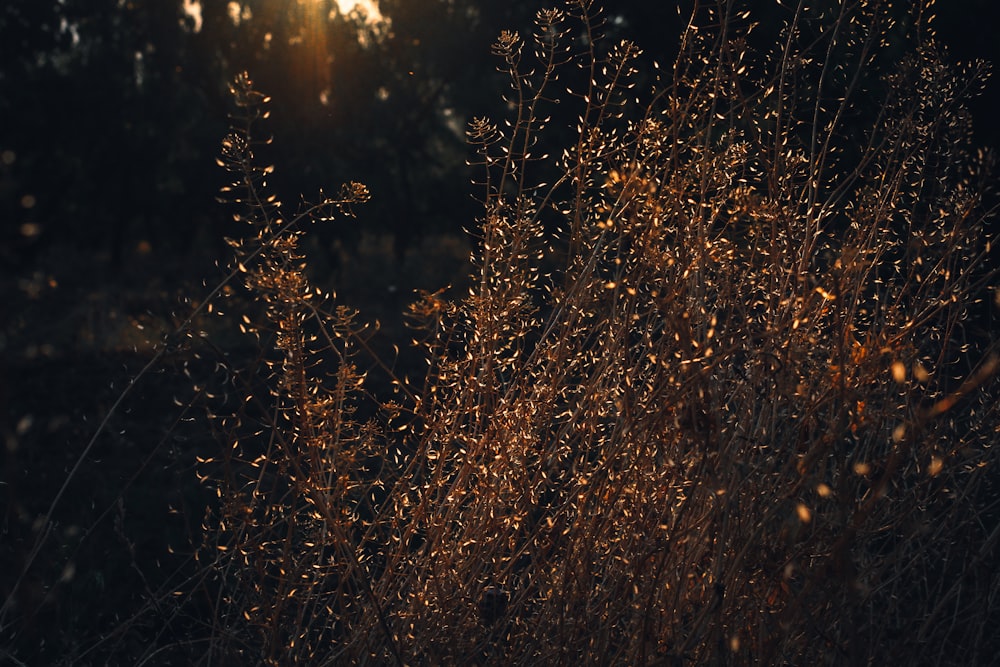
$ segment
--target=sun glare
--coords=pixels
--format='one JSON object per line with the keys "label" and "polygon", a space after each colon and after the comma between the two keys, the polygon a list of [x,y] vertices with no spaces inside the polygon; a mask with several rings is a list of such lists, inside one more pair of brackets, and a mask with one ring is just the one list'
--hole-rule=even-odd
{"label": "sun glare", "polygon": [[[384,22],[384,18],[378,9],[377,0],[336,0],[337,9],[346,16],[357,9],[364,17],[366,22],[370,24],[378,24]],[[191,29],[196,33],[200,31],[202,26],[202,6],[200,0],[183,0],[182,10],[186,18],[191,21]],[[249,12],[249,7],[244,7],[240,2],[229,2],[228,11],[236,24]],[[299,0],[300,4],[305,0]]]}
{"label": "sun glare", "polygon": [[367,16],[367,20],[372,23],[383,20],[376,3],[372,0],[337,0],[337,4],[341,12],[346,15],[356,8],[363,12]]}

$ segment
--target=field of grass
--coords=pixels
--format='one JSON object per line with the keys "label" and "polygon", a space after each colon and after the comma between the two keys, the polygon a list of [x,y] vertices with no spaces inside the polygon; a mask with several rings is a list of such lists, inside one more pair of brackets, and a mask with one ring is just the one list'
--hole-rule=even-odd
{"label": "field of grass", "polygon": [[[439,272],[380,265],[385,251],[341,260],[342,276],[358,299],[386,273],[465,279],[398,296],[412,344],[401,348],[402,320],[385,317],[386,331],[313,282],[308,268],[310,227],[362,221],[368,190],[356,182],[291,212],[271,197],[256,153],[265,133],[267,99],[244,74],[233,82],[236,111],[219,160],[234,180],[224,193],[235,214],[230,272],[151,348],[139,383],[107,396],[106,415],[83,458],[113,443],[124,411],[155,402],[165,415],[146,424],[150,466],[171,479],[173,526],[129,516],[114,464],[49,471],[71,485],[100,485],[128,590],[118,610],[51,609],[51,601],[100,597],[108,584],[63,564],[98,560],[107,547],[79,540],[83,553],[52,554],[59,525],[49,509],[24,536],[17,577],[1,616],[8,658],[80,664],[762,664],[988,664],[1000,652],[998,433],[997,271],[991,254],[997,216],[988,204],[991,156],[972,145],[966,104],[986,66],[951,67],[934,39],[927,6],[868,1],[791,7],[782,26],[763,25],[723,3],[696,3],[674,66],[645,69],[634,44],[602,42],[598,6],[577,0],[538,13],[535,35],[502,32],[492,49],[510,81],[508,119],[473,119],[468,127],[482,217],[470,224],[471,263],[464,264],[465,242],[448,236],[426,241],[408,260]],[[556,104],[576,109],[576,127],[549,126]],[[39,649],[43,619],[65,630]]]}

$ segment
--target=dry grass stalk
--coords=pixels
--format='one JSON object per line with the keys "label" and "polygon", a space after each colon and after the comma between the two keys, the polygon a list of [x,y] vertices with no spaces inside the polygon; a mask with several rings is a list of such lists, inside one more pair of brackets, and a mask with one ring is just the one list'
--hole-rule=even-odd
{"label": "dry grass stalk", "polygon": [[[363,422],[353,410],[369,398],[354,360],[368,340],[347,309],[324,310],[330,301],[307,283],[293,227],[264,195],[263,172],[253,164],[250,125],[232,133],[225,148],[256,235],[235,245],[247,288],[265,307],[245,324],[269,350],[266,375],[224,427],[229,436],[206,567],[213,570],[213,664],[261,657],[267,664],[860,664],[871,663],[972,664],[996,654],[997,453],[996,340],[969,333],[996,274],[984,264],[992,233],[981,201],[988,157],[972,149],[964,101],[984,75],[981,63],[956,74],[945,64],[927,23],[928,2],[906,9],[879,1],[792,6],[776,33],[760,40],[753,16],[722,3],[697,2],[672,71],[654,77],[648,103],[635,103],[640,51],[627,41],[604,51],[597,7],[575,0],[562,10],[540,10],[534,36],[503,32],[493,49],[511,80],[509,125],[478,119],[470,124],[483,201],[473,290],[457,304],[429,294],[410,308],[426,347],[429,371],[422,387],[399,382],[399,397],[375,402],[384,419]],[[580,109],[575,143],[556,156],[544,155],[547,108],[559,97]],[[235,92],[251,118],[264,104],[244,77]],[[318,215],[366,198],[360,185],[311,212]],[[582,86],[562,95],[559,78],[583,71]]]}

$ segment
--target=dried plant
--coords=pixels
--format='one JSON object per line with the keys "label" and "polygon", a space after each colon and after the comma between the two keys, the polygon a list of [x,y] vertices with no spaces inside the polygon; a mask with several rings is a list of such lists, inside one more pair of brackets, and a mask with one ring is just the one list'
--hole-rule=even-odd
{"label": "dried plant", "polygon": [[[429,365],[423,384],[398,380],[393,397],[371,397],[357,362],[370,336],[351,312],[308,284],[298,243],[306,219],[325,219],[368,197],[359,184],[287,221],[266,193],[265,170],[254,163],[252,125],[266,102],[243,76],[233,90],[246,119],[224,142],[224,159],[254,234],[233,244],[246,289],[262,307],[242,324],[262,344],[264,371],[233,374],[230,382],[247,393],[236,414],[216,420],[226,444],[216,463],[219,512],[210,520],[204,577],[187,601],[207,599],[213,620],[210,662],[285,664],[977,664],[998,654],[997,503],[997,343],[986,314],[997,272],[986,262],[994,232],[983,199],[990,157],[973,149],[965,103],[987,73],[981,62],[955,73],[932,36],[928,2],[791,3],[781,27],[761,26],[731,3],[696,2],[672,71],[651,73],[651,91],[637,87],[641,52],[627,41],[605,50],[598,11],[589,0],[572,0],[562,9],[541,10],[533,36],[504,32],[492,47],[511,83],[508,123],[477,119],[468,126],[482,205],[471,294],[455,303],[427,293],[409,309]],[[552,157],[547,114],[557,100],[580,108],[574,143]]]}

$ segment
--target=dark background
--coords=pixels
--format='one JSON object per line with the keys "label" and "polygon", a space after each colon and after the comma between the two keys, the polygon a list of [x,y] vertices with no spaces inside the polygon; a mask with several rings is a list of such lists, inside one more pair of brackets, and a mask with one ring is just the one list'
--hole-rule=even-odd
{"label": "dark background", "polygon": [[[289,209],[350,179],[365,182],[374,196],[355,219],[311,228],[306,242],[314,280],[372,319],[383,320],[386,340],[404,340],[399,314],[415,290],[461,285],[469,247],[463,230],[475,227],[477,214],[463,134],[466,122],[477,115],[503,118],[506,84],[488,47],[504,27],[528,33],[538,3],[488,0],[382,0],[381,12],[392,24],[388,29],[334,13],[328,0],[251,0],[238,23],[225,0],[201,0],[201,25],[184,12],[182,0],[8,0],[0,5],[0,428],[4,440],[0,545],[0,598],[6,598],[37,537],[42,517],[127,380],[151,357],[160,339],[222,275],[229,253],[223,237],[242,233],[216,195],[228,178],[214,161],[232,109],[227,86],[237,72],[247,69],[260,90],[272,96],[272,117],[262,130],[275,138],[263,157],[278,167],[271,184]],[[192,383],[167,363],[120,408],[62,497],[47,548],[19,587],[17,611],[0,633],[0,647],[36,646],[42,661],[72,650],[73,638],[111,626],[173,570],[164,544],[180,552],[197,531],[202,495],[194,478],[191,453],[213,448],[212,435],[186,423],[174,402]],[[611,39],[632,38],[645,52],[645,58],[670,66],[681,24],[674,1],[605,0],[605,31]],[[938,3],[937,33],[955,61],[998,60],[1000,15],[992,0],[944,0]],[[993,80],[971,106],[977,139],[986,147],[1000,148],[1000,81]],[[781,16],[776,3],[756,3],[764,22]],[[552,125],[572,128],[575,118],[566,116]]]}

